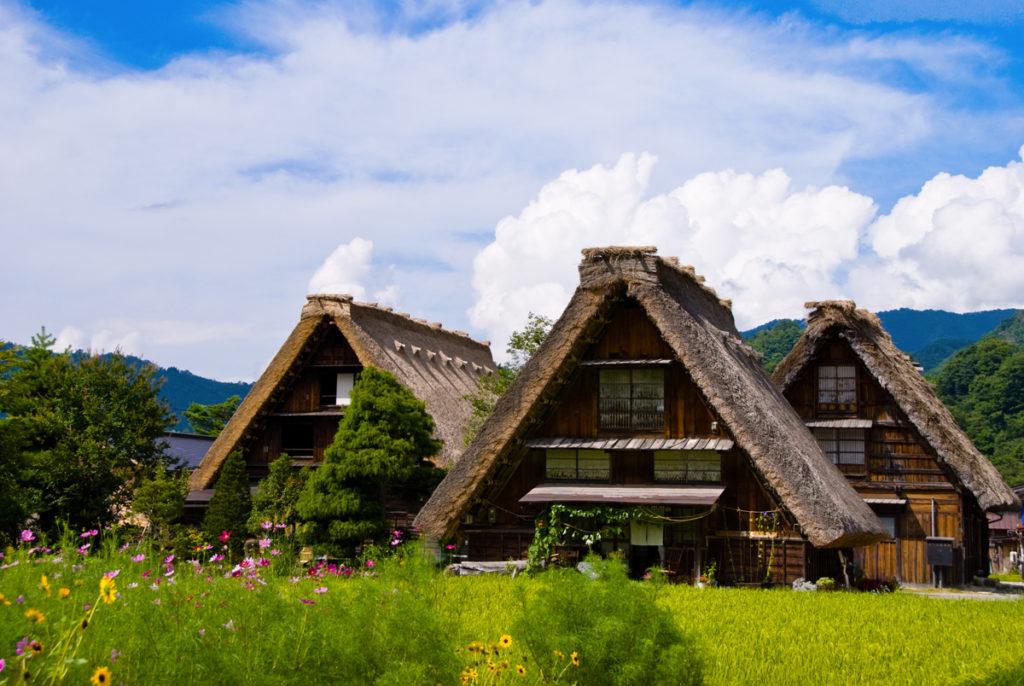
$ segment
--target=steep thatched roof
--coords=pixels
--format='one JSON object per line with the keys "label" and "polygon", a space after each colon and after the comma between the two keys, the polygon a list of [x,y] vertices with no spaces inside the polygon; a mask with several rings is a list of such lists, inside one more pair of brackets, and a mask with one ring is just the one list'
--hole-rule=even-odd
{"label": "steep thatched roof", "polygon": [[257,418],[273,406],[276,394],[291,372],[325,327],[336,327],[352,347],[363,366],[373,366],[391,373],[424,402],[436,425],[435,435],[445,443],[435,461],[444,467],[455,461],[463,446],[463,429],[473,410],[465,396],[475,392],[477,379],[495,369],[488,343],[473,340],[466,333],[451,330],[375,304],[358,302],[346,295],[311,295],[303,308],[299,322],[211,447],[190,480],[190,489],[210,488],[225,457],[239,446]]}
{"label": "steep thatched roof", "polygon": [[979,452],[935,393],[932,387],[918,370],[909,356],[898,349],[876,315],[857,307],[853,301],[824,301],[806,303],[810,310],[806,330],[788,355],[775,369],[773,378],[784,392],[830,337],[838,336],[847,341],[854,352],[879,383],[891,396],[904,414],[935,451],[939,462],[946,465],[975,497],[982,508],[988,510],[1013,509],[1021,507],[1018,499],[1006,485],[993,465]]}
{"label": "steep thatched roof", "polygon": [[565,311],[533,358],[526,364],[481,431],[421,511],[415,523],[428,536],[441,539],[453,533],[463,515],[503,462],[514,458],[531,428],[541,420],[545,405],[561,387],[600,328],[609,309],[622,296],[632,297],[640,304],[720,417],[739,448],[747,453],[766,484],[816,547],[843,547],[879,540],[884,534],[881,524],[824,454],[804,425],[763,371],[758,355],[740,340],[728,303],[720,300],[691,267],[680,267],[675,259],[657,257],[655,248],[595,248],[586,250],[579,269],[581,282]]}

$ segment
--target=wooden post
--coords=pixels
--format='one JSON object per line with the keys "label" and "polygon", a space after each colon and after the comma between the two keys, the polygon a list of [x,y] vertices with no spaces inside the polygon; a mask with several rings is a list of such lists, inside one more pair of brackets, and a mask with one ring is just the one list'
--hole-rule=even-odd
{"label": "wooden post", "polygon": [[849,576],[847,571],[847,567],[845,555],[843,550],[838,550],[838,555],[841,567],[842,574],[844,582],[844,587],[848,590],[850,587],[850,583]]}

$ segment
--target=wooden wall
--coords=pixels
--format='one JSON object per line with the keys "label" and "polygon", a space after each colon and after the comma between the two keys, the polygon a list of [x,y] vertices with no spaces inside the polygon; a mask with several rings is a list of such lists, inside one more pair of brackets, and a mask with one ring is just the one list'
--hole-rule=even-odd
{"label": "wooden wall", "polygon": [[[954,538],[955,565],[945,582],[960,583],[967,564],[973,568],[966,571],[972,573],[988,554],[980,548],[981,531],[966,536],[968,524],[978,519],[971,496],[962,496],[955,476],[936,461],[934,451],[901,411],[892,396],[876,380],[845,341],[837,336],[822,347],[818,355],[800,373],[785,394],[799,415],[806,420],[853,417],[873,420],[874,426],[866,432],[866,465],[840,465],[840,469],[863,498],[907,499],[908,503],[903,510],[877,512],[896,517],[898,539],[855,550],[855,560],[867,577],[882,579],[897,578],[906,583],[932,583],[932,569],[927,563],[925,538],[931,534],[931,502],[936,501],[936,535]],[[822,364],[851,364],[857,369],[857,412],[843,414],[819,412],[817,408],[817,367]]]}

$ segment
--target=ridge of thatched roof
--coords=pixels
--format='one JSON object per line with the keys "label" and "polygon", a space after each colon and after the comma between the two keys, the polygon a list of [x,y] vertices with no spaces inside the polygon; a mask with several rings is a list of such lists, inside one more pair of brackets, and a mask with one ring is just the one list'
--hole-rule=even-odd
{"label": "ridge of thatched roof", "polygon": [[916,429],[932,446],[940,463],[947,465],[966,488],[974,495],[983,510],[1017,509],[1021,503],[1004,482],[994,466],[972,443],[929,383],[918,370],[910,356],[898,349],[876,315],[860,308],[851,300],[830,300],[805,303],[809,311],[806,329],[791,351],[775,369],[773,378],[784,392],[818,351],[820,345],[831,335],[837,334],[847,341],[854,352],[879,383],[891,396]]}
{"label": "ridge of thatched roof", "polygon": [[476,392],[478,378],[494,371],[496,366],[487,343],[474,340],[464,332],[445,329],[439,324],[416,318],[373,303],[362,303],[345,294],[308,295],[298,323],[211,447],[190,480],[190,489],[210,488],[222,463],[230,452],[238,448],[259,416],[278,401],[278,391],[299,361],[308,353],[316,333],[326,327],[336,327],[349,343],[363,366],[373,366],[391,373],[424,402],[435,423],[435,435],[444,442],[441,451],[434,459],[441,467],[453,463],[461,452],[463,429],[472,413],[472,406],[466,397]]}
{"label": "ridge of thatched roof", "polygon": [[819,547],[842,547],[872,542],[883,537],[882,524],[851,488],[762,369],[758,355],[741,340],[728,307],[691,267],[680,267],[677,260],[658,257],[654,248],[613,247],[584,249],[580,268],[580,285],[536,354],[528,361],[476,437],[418,515],[415,523],[428,537],[443,538],[453,533],[463,515],[503,462],[514,458],[529,430],[542,420],[544,406],[563,384],[602,325],[607,311],[621,296],[633,297],[643,308],[719,416],[738,446],[745,451],[771,492],[790,513],[812,544]]}

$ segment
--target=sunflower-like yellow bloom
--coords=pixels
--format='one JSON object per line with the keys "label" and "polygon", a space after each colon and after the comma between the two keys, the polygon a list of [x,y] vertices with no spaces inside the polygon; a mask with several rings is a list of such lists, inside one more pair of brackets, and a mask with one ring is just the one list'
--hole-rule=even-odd
{"label": "sunflower-like yellow bloom", "polygon": [[61,599],[65,599],[70,596],[71,592],[70,588],[65,587],[61,587],[58,592],[58,594]]}
{"label": "sunflower-like yellow bloom", "polygon": [[573,651],[570,655],[571,662],[574,667],[579,667],[580,663],[579,657],[577,652]]}
{"label": "sunflower-like yellow bloom", "polygon": [[518,676],[522,677],[526,675],[527,671],[525,666],[519,663],[516,667],[516,672]]}
{"label": "sunflower-like yellow bloom", "polygon": [[44,573],[41,577],[41,579],[39,587],[48,595],[52,594],[51,593],[50,585],[47,577]]}
{"label": "sunflower-like yellow bloom", "polygon": [[117,589],[114,581],[111,577],[103,576],[100,581],[99,588],[101,597],[104,603],[110,604],[116,601],[117,597]]}
{"label": "sunflower-like yellow bloom", "polygon": [[45,615],[41,612],[33,608],[31,608],[25,611],[25,617],[32,620],[36,623],[42,623],[46,619]]}
{"label": "sunflower-like yellow bloom", "polygon": [[112,675],[111,671],[105,666],[96,669],[90,680],[94,686],[105,686],[110,683]]}
{"label": "sunflower-like yellow bloom", "polygon": [[503,649],[511,647],[513,643],[513,640],[511,636],[507,634],[503,634],[500,638],[498,644]]}

